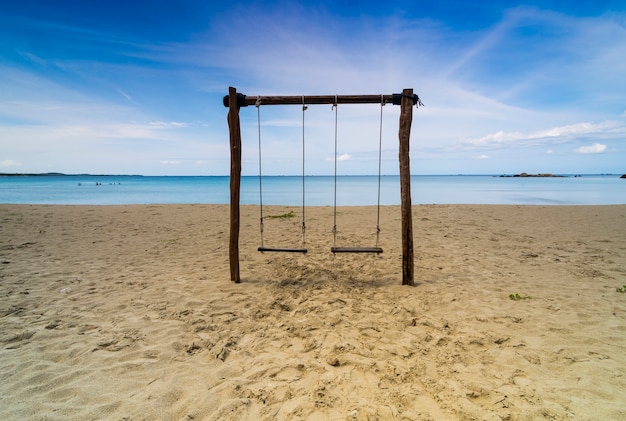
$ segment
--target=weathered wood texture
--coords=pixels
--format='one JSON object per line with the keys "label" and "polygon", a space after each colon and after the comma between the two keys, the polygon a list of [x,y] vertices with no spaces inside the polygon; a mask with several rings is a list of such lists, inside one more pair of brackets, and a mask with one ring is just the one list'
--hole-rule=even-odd
{"label": "weathered wood texture", "polygon": [[[397,105],[401,105],[402,94],[385,94],[363,95],[336,95],[290,96],[247,96],[240,93],[237,96],[237,101],[240,107],[244,107],[258,104],[261,105],[292,105],[305,104],[309,105],[322,104],[370,104],[391,103]],[[223,102],[225,107],[229,107],[231,102],[230,97],[225,95]],[[416,95],[412,100],[416,105],[419,100]]]}
{"label": "weathered wood texture", "polygon": [[399,125],[399,160],[401,195],[401,219],[402,241],[402,285],[414,285],[414,258],[412,223],[412,211],[410,177],[410,135],[412,119],[413,93],[413,89],[404,89],[402,97],[400,118]]}
{"label": "weathered wood texture", "polygon": [[239,107],[237,104],[237,93],[235,88],[229,87],[229,99],[231,106],[229,106],[228,121],[230,136],[231,164],[230,173],[230,235],[229,248],[230,272],[231,282],[240,283],[239,250],[240,212],[240,188],[241,166],[241,138],[239,112]]}
{"label": "weathered wood texture", "polygon": [[383,249],[379,247],[331,247],[331,252],[334,253],[374,253],[378,254],[383,253]]}
{"label": "weathered wood texture", "polygon": [[302,104],[302,103],[309,104],[352,104],[379,103],[383,102],[387,103],[391,103],[393,99],[391,95],[323,95],[319,96],[254,96],[246,97],[246,105],[255,105],[258,99],[261,105]]}
{"label": "weathered wood texture", "polygon": [[261,252],[274,252],[295,253],[301,253],[305,254],[309,251],[305,248],[280,248],[262,247],[258,247],[258,251]]}

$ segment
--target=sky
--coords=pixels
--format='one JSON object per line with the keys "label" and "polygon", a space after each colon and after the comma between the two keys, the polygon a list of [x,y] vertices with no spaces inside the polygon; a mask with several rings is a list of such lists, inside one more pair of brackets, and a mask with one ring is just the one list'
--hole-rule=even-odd
{"label": "sky", "polygon": [[[304,95],[393,94],[411,87],[425,105],[414,109],[411,133],[411,174],[513,174],[521,172],[567,174],[626,173],[626,5],[625,1],[551,0],[469,2],[465,1],[296,1],[110,0],[106,1],[34,0],[0,0],[0,173],[66,173],[172,175],[228,175],[230,166],[229,135],[223,97],[231,86],[246,95]],[[398,105],[339,105],[335,111],[330,105],[292,106],[251,106],[240,109],[244,175],[259,174],[259,133],[261,140],[261,170],[264,175],[301,175],[304,137],[304,173],[312,175],[333,175],[336,161],[338,174],[377,174],[380,150],[382,174],[398,174]],[[337,154],[335,150],[335,116],[337,120]]]}

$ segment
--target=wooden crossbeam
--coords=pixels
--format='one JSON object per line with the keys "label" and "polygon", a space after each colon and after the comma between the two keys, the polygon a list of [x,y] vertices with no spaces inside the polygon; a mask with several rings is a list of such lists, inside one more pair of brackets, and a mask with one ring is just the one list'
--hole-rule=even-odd
{"label": "wooden crossbeam", "polygon": [[[400,94],[346,95],[316,95],[294,96],[248,96],[237,92],[237,104],[240,108],[258,104],[261,105],[293,105],[304,104],[308,105],[325,104],[385,104],[390,103],[396,105],[400,105],[405,93]],[[421,103],[417,95],[411,95],[410,99],[416,105]],[[230,101],[229,96],[224,96],[223,103],[225,107],[229,107]]]}

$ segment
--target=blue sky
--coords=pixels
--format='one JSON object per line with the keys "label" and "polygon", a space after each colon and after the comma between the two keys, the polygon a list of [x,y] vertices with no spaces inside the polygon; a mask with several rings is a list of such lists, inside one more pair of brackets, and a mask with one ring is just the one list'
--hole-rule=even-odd
{"label": "blue sky", "polygon": [[[279,1],[60,1],[0,0],[0,172],[46,172],[169,175],[227,175],[229,170],[228,129],[222,99],[231,85],[248,95],[390,94],[412,87],[426,105],[413,111],[411,162],[413,174],[495,174],[524,172],[581,173],[626,173],[626,4],[622,1],[530,1],[526,2],[406,1],[317,2]],[[380,109],[379,105],[340,105],[338,111],[338,172],[342,174],[377,174]],[[297,174],[301,172],[302,109],[297,106],[261,106],[263,174]],[[305,113],[306,173],[333,174],[334,113],[330,106],[310,106]],[[388,105],[383,108],[382,173],[398,174],[397,141],[399,107]],[[242,108],[243,174],[258,174],[257,108]]]}

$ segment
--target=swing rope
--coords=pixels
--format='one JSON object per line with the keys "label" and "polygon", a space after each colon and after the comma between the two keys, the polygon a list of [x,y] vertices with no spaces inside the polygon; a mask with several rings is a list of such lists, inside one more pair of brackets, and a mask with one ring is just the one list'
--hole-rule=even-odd
{"label": "swing rope", "polygon": [[338,117],[337,94],[335,97],[335,101],[332,107],[334,109],[335,113],[334,138],[334,199],[334,203],[333,210],[334,208],[333,230],[332,228],[333,236],[333,246],[337,245],[336,244],[337,226],[337,154],[338,134],[337,130],[338,124]]}
{"label": "swing rope", "polygon": [[305,104],[305,98],[303,94],[302,99],[302,240],[303,248],[306,243],[306,235],[305,212],[305,112],[308,108]]}
{"label": "swing rope", "polygon": [[262,158],[261,137],[260,114],[260,108],[261,102],[259,97],[254,105],[257,109],[258,142],[259,166],[259,199],[260,207],[259,205],[260,213],[260,246],[264,248],[264,242],[263,235],[264,229],[263,206],[262,183]]}
{"label": "swing rope", "polygon": [[380,209],[382,154],[382,141],[383,119],[383,107],[385,104],[384,97],[381,93],[381,105],[379,131],[378,171],[377,207],[376,236],[376,240],[375,247],[336,247],[337,227],[337,178],[338,138],[337,129],[338,125],[337,96],[335,96],[335,102],[333,105],[335,112],[334,145],[335,149],[334,170],[334,213],[333,236],[333,246],[330,250],[334,253],[381,253],[384,251],[379,247],[380,225]]}
{"label": "swing rope", "polygon": [[305,143],[304,112],[307,108],[304,102],[304,96],[302,96],[303,109],[302,122],[302,240],[303,248],[268,248],[264,246],[264,221],[263,208],[262,169],[262,153],[260,109],[261,103],[260,98],[257,98],[255,105],[257,109],[258,143],[259,155],[259,192],[260,226],[260,246],[257,251],[264,252],[286,252],[307,253],[308,249],[304,248],[306,238],[305,235],[306,231],[305,216]]}
{"label": "swing rope", "polygon": [[376,235],[376,247],[379,247],[380,223],[380,208],[381,186],[381,173],[382,151],[382,145],[383,123],[383,107],[385,106],[384,97],[381,93],[380,121],[379,128],[379,151],[378,162],[378,189],[377,212]]}

